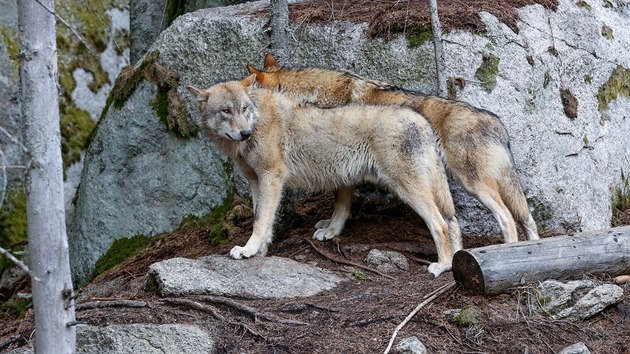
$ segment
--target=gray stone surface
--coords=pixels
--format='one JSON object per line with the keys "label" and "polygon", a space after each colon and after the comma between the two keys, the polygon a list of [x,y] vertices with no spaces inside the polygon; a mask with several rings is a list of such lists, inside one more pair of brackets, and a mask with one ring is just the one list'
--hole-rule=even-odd
{"label": "gray stone surface", "polygon": [[416,336],[412,336],[402,340],[401,342],[394,347],[394,353],[403,354],[426,354],[427,350],[425,346]]}
{"label": "gray stone surface", "polygon": [[[214,339],[206,332],[195,325],[167,324],[162,325],[144,324],[129,324],[125,325],[112,325],[103,327],[91,326],[77,326],[77,353],[92,354],[141,354],[187,353],[191,354],[204,353],[213,353],[215,349]],[[12,354],[24,354],[33,353],[33,348],[30,344],[10,352]]]}
{"label": "gray stone surface", "polygon": [[368,254],[365,260],[367,264],[368,264],[374,267],[378,270],[385,273],[391,273],[402,270],[406,271],[409,270],[409,265],[407,260],[405,256],[400,253],[391,251],[381,251],[377,249],[372,249]]}
{"label": "gray stone surface", "polygon": [[312,296],[336,286],[342,279],[324,270],[285,258],[275,257],[255,257],[244,260],[234,260],[222,255],[213,255],[195,260],[182,258],[176,258],[163,261],[151,265],[149,269],[149,280],[156,285],[161,296],[174,296],[200,294],[225,295],[252,298],[287,298]]}
{"label": "gray stone surface", "polygon": [[588,280],[584,281],[572,281],[565,283],[553,280],[549,280],[540,284],[538,287],[542,301],[544,310],[555,319],[580,320],[591,317],[599,313],[607,307],[618,303],[623,300],[623,289],[617,285],[609,284],[605,284],[597,286],[594,282]]}
{"label": "gray stone surface", "polygon": [[578,342],[565,348],[561,350],[558,354],[589,354],[591,353],[587,346],[583,343],[582,342]]}
{"label": "gray stone surface", "polygon": [[130,2],[130,39],[131,43],[130,54],[130,61],[135,64],[146,52],[158,36],[161,31],[167,27],[167,17],[166,12],[167,0],[135,0]]}
{"label": "gray stone surface", "polygon": [[120,111],[112,107],[99,124],[98,129],[86,153],[73,224],[68,231],[73,279],[80,283],[90,277],[94,265],[100,256],[105,253],[115,239],[141,234],[149,236],[172,230],[180,224],[184,217],[191,215],[202,216],[223,201],[230,189],[231,178],[225,174],[224,160],[207,139],[181,139],[168,132],[165,125],[158,120],[152,106],[156,88],[153,84],[143,82]]}
{"label": "gray stone surface", "polygon": [[613,284],[604,284],[591,289],[587,294],[577,300],[574,305],[564,309],[554,315],[554,318],[559,319],[581,320],[589,318],[598,314],[607,307],[622,302],[624,297],[624,293],[623,288]]}

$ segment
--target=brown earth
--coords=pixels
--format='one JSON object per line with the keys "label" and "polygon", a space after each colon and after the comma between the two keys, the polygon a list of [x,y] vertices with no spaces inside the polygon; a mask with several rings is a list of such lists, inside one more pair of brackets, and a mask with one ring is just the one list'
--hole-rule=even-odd
{"label": "brown earth", "polygon": [[[187,298],[217,310],[225,318],[222,322],[204,311],[185,306],[170,304],[144,288],[144,276],[149,263],[177,256],[195,257],[212,253],[226,254],[232,246],[245,243],[251,231],[251,209],[243,201],[237,201],[235,211],[229,214],[225,223],[230,235],[228,243],[210,247],[208,239],[211,226],[186,225],[178,232],[156,237],[147,249],[80,290],[80,303],[125,299],[146,301],[152,306],[136,308],[121,306],[77,311],[77,320],[95,325],[135,323],[192,323],[210,329],[216,335],[218,353],[383,353],[394,329],[427,294],[453,280],[450,273],[433,280],[420,259],[435,259],[434,246],[427,229],[416,215],[395,203],[383,205],[368,197],[359,197],[353,206],[353,215],[339,241],[315,242],[315,246],[336,258],[361,263],[370,249],[393,250],[405,254],[410,260],[411,270],[393,274],[394,280],[382,277],[367,271],[338,264],[318,254],[306,241],[312,237],[314,223],[331,214],[332,196],[319,196],[295,203],[298,217],[294,226],[281,233],[270,249],[270,255],[286,257],[331,270],[349,279],[335,289],[314,297],[286,300],[266,300],[234,299],[278,318],[302,321],[309,325],[286,324],[255,318],[230,306],[209,303],[197,297]],[[553,320],[541,313],[535,290],[530,287],[523,287],[508,294],[487,298],[471,294],[457,287],[421,310],[399,333],[395,342],[415,334],[432,353],[555,353],[567,346],[580,341],[586,343],[593,353],[630,353],[630,295],[626,295],[625,301],[588,320],[574,323]],[[32,335],[33,317],[30,309],[24,320],[5,315],[0,330],[0,350],[22,345]],[[457,308],[464,308],[479,312],[476,323],[462,326],[449,322],[443,311]],[[475,237],[470,234],[464,238],[466,248],[501,242],[501,237]]]}

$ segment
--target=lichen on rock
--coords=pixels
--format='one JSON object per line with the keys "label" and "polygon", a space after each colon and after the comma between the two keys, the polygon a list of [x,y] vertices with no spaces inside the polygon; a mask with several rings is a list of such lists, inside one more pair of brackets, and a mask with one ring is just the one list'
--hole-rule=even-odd
{"label": "lichen on rock", "polygon": [[601,112],[607,109],[610,103],[620,95],[626,97],[630,97],[630,70],[627,69],[620,65],[619,64],[611,73],[609,78],[599,89],[597,93],[598,109]]}
{"label": "lichen on rock", "polygon": [[484,54],[482,58],[482,63],[479,67],[475,73],[475,77],[481,81],[484,88],[487,92],[491,92],[497,84],[496,78],[498,74],[499,70],[499,64],[500,60],[498,57],[488,54]]}

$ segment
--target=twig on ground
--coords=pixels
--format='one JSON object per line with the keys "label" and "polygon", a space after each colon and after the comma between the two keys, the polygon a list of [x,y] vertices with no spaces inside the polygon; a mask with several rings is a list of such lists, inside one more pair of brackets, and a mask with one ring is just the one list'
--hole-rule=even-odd
{"label": "twig on ground", "polygon": [[206,305],[204,305],[192,300],[183,298],[166,298],[161,300],[174,305],[187,306],[211,314],[215,318],[221,321],[225,321],[229,324],[241,327],[247,332],[254,336],[258,337],[266,341],[268,339],[245,324],[240,322],[234,321],[227,319],[217,312],[216,308]]}
{"label": "twig on ground", "polygon": [[426,300],[428,298],[441,291],[442,291],[442,289],[453,286],[454,282],[455,281],[451,281],[444,285],[425,295],[422,299],[422,300]]}
{"label": "twig on ground", "polygon": [[313,242],[308,239],[305,239],[317,253],[330,260],[337,263],[352,266],[366,270],[390,279],[395,280],[395,278],[389,275],[383,273],[371,268],[354,262],[338,259],[325,253],[325,252],[317,248]]}
{"label": "twig on ground", "polygon": [[427,305],[441,295],[445,293],[455,286],[455,282],[453,281],[445,286],[441,287],[441,290],[434,292],[435,293],[419,304],[396,328],[393,333],[391,337],[387,347],[383,354],[389,353],[392,347],[394,341],[398,333],[417,313],[421,309]]}
{"label": "twig on ground", "polygon": [[187,306],[204,312],[209,313],[215,318],[221,321],[225,321],[225,318],[220,314],[219,314],[215,308],[210,306],[201,304],[197,302],[188,299],[180,298],[166,298],[161,300],[165,302],[176,305]]}
{"label": "twig on ground", "polygon": [[145,301],[127,300],[114,300],[112,301],[98,301],[86,302],[78,304],[75,306],[76,311],[80,311],[85,310],[98,308],[115,307],[131,307],[135,308],[144,307],[148,307],[149,303]]}
{"label": "twig on ground", "polygon": [[22,336],[22,334],[12,337],[1,343],[0,344],[0,351],[4,350],[5,349],[11,345],[19,341]]}
{"label": "twig on ground", "polygon": [[204,295],[195,297],[195,298],[203,301],[225,305],[232,307],[242,312],[247,313],[251,315],[255,318],[260,318],[271,322],[275,322],[279,323],[297,325],[307,325],[309,324],[301,321],[284,319],[268,314],[263,313],[257,309],[234,300],[224,297],[212,295]]}
{"label": "twig on ground", "polygon": [[278,309],[279,311],[284,312],[302,312],[310,309],[314,309],[329,312],[340,312],[337,310],[319,306],[313,304],[305,303],[289,303],[291,304],[286,304],[282,307]]}
{"label": "twig on ground", "polygon": [[416,262],[425,265],[429,265],[433,262],[431,262],[427,260],[411,256],[407,256],[407,257]]}
{"label": "twig on ground", "polygon": [[21,269],[30,275],[33,280],[38,281],[42,281],[32,273],[28,266],[21,261],[16,258],[7,250],[1,247],[0,248],[0,256],[4,256],[12,262]]}

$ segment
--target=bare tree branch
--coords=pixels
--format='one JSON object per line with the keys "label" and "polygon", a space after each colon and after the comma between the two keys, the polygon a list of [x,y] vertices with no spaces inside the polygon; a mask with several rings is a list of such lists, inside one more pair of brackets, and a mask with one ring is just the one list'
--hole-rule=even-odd
{"label": "bare tree branch", "polygon": [[33,274],[27,265],[18,259],[14,256],[7,250],[1,247],[0,248],[0,256],[4,256],[5,257],[21,269],[30,275],[33,280],[37,281],[41,281],[40,279]]}
{"label": "bare tree branch", "polygon": [[96,52],[85,40],[78,32],[53,10],[48,7],[38,0],[35,0],[36,4],[37,3],[48,12],[51,14],[67,28],[73,33],[81,43],[85,45],[87,49],[91,52],[96,53]]}

